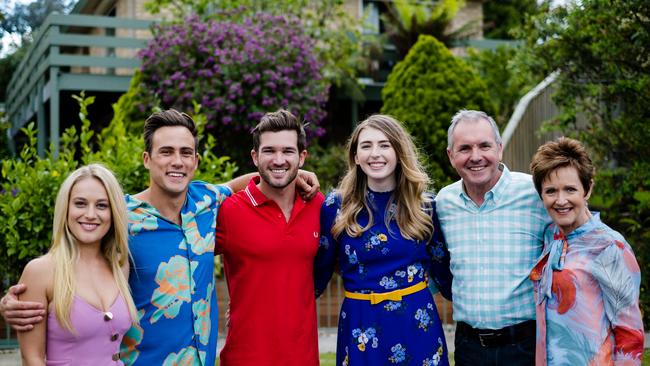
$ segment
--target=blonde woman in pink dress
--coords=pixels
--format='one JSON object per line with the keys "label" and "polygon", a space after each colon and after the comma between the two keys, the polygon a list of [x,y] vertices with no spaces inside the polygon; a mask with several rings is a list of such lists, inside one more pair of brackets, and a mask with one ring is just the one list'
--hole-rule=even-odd
{"label": "blonde woman in pink dress", "polygon": [[567,138],[559,138],[540,147],[533,158],[531,168],[535,186],[553,222],[546,231],[544,237],[544,248],[541,258],[533,269],[530,276],[534,283],[537,319],[536,365],[641,365],[644,340],[643,325],[639,305],[640,270],[631,247],[620,234],[603,223],[598,213],[589,211],[587,203],[593,188],[594,168],[584,148],[578,141]]}
{"label": "blonde woman in pink dress", "polygon": [[20,282],[27,285],[27,289],[20,297],[21,301],[42,302],[47,310],[47,321],[35,324],[33,330],[20,332],[18,336],[24,366],[96,366],[123,365],[119,358],[119,348],[123,336],[137,318],[127,281],[128,271],[127,223],[126,208],[121,188],[113,174],[100,164],[92,164],[76,170],[64,181],[57,195],[54,214],[52,246],[47,254],[29,262],[23,272]]}

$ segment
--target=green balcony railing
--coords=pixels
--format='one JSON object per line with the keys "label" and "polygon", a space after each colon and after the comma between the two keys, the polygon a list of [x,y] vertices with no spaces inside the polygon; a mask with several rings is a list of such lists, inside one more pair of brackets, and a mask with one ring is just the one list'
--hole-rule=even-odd
{"label": "green balcony railing", "polygon": [[[38,128],[38,149],[40,154],[44,154],[47,141],[54,146],[55,154],[58,152],[59,142],[60,91],[125,92],[128,88],[133,69],[139,66],[139,60],[135,55],[136,50],[145,46],[152,21],[100,16],[51,14],[45,21],[7,87],[6,113],[11,124],[9,132],[10,141],[27,122],[36,120]],[[49,129],[49,141],[46,133]]]}

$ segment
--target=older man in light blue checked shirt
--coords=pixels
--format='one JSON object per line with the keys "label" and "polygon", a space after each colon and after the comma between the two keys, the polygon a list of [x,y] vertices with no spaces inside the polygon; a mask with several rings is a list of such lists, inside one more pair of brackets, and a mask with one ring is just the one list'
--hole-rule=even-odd
{"label": "older man in light blue checked shirt", "polygon": [[498,365],[535,365],[535,312],[532,283],[528,276],[543,247],[543,233],[550,220],[535,189],[530,175],[511,171],[501,162],[503,147],[498,129],[493,119],[482,111],[461,110],[453,117],[448,132],[447,154],[452,165],[460,176],[460,180],[442,189],[436,197],[438,214],[451,256],[451,270],[453,274],[453,316],[457,323],[455,339],[455,366]]}

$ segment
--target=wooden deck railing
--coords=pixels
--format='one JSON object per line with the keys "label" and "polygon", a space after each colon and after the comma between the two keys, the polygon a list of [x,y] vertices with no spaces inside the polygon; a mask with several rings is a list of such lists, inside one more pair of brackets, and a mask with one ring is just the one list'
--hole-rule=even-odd
{"label": "wooden deck railing", "polygon": [[[47,137],[45,132],[49,129],[49,141],[57,151],[59,144],[59,94],[62,90],[105,92],[124,92],[128,89],[133,69],[139,66],[140,62],[135,55],[135,50],[143,47],[149,35],[148,30],[153,21],[100,16],[51,14],[45,21],[26,54],[23,58],[7,87],[6,109],[11,126],[9,132],[9,136],[15,136],[22,127],[36,118],[38,125],[38,148],[41,155],[45,150]],[[46,115],[46,104],[49,100],[49,119]]]}

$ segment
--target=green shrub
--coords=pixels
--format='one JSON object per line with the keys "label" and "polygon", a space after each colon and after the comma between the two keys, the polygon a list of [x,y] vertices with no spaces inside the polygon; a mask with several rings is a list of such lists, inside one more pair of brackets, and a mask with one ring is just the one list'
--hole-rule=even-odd
{"label": "green shrub", "polygon": [[31,122],[23,131],[27,137],[28,142],[21,150],[18,158],[6,159],[2,161],[2,189],[0,193],[0,208],[2,220],[0,224],[0,265],[4,270],[4,279],[13,284],[17,281],[24,266],[28,260],[41,254],[49,247],[55,199],[59,186],[66,176],[78,166],[74,158],[75,150],[73,146],[79,136],[73,128],[66,130],[61,139],[61,150],[58,158],[54,159],[50,153],[43,159],[37,155],[36,140],[36,130]]}
{"label": "green shrub", "polygon": [[[141,135],[132,135],[127,133],[123,123],[124,115],[123,111],[114,105],[115,116],[110,125],[95,138],[94,133],[90,129],[91,122],[87,118],[87,108],[94,102],[94,97],[85,97],[82,92],[82,96],[74,96],[80,107],[81,128],[69,127],[62,136],[59,157],[54,159],[50,152],[44,159],[38,156],[36,146],[36,131],[32,123],[22,130],[27,137],[27,144],[23,146],[18,157],[2,160],[0,198],[0,268],[5,269],[4,280],[13,283],[17,281],[23,268],[27,261],[46,252],[50,245],[55,198],[60,185],[67,175],[81,165],[93,162],[101,162],[115,172],[125,192],[135,194],[147,188],[148,174],[142,163],[142,153],[144,145]],[[214,145],[214,139],[209,137],[204,143],[204,151],[201,155],[201,163],[195,178],[217,183],[229,180],[238,168],[225,157],[217,157],[211,152]],[[205,117],[197,111],[194,117],[201,134],[205,125]]]}
{"label": "green shrub", "polygon": [[309,154],[302,169],[314,172],[318,177],[321,187],[321,192],[327,192],[336,187],[339,181],[347,169],[347,153],[344,145],[338,144],[332,144],[324,147],[314,143],[308,147]]}
{"label": "green shrub", "polygon": [[478,109],[492,115],[494,108],[485,85],[474,69],[461,59],[453,56],[444,45],[431,36],[420,36],[418,41],[411,49],[405,59],[397,64],[389,76],[382,93],[384,103],[381,112],[392,115],[403,122],[428,156],[427,170],[438,188],[455,180],[456,174],[450,165],[446,153],[447,130],[452,116],[461,109]]}

